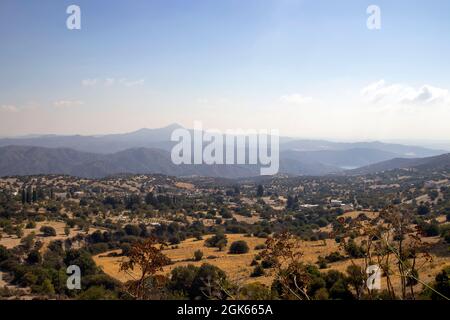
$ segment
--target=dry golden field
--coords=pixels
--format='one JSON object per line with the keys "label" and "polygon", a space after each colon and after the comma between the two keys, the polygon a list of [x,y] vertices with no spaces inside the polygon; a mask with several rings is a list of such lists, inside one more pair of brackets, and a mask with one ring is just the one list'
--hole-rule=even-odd
{"label": "dry golden field", "polygon": [[[228,247],[222,251],[219,251],[215,248],[208,248],[204,246],[204,240],[188,239],[173,249],[167,249],[163,252],[175,263],[164,268],[163,274],[169,274],[172,269],[176,267],[191,264],[198,266],[204,263],[210,263],[220,268],[226,272],[229,278],[240,283],[244,283],[259,282],[268,285],[272,284],[273,276],[268,274],[262,277],[250,278],[253,268],[250,264],[254,257],[259,252],[253,248],[259,244],[263,244],[266,239],[251,237],[247,237],[241,234],[228,234]],[[425,240],[435,245],[432,251],[433,261],[424,265],[419,271],[421,280],[427,283],[433,281],[436,274],[446,266],[450,265],[448,257],[448,250],[446,244],[439,243],[439,237],[432,237]],[[324,241],[303,241],[301,247],[303,254],[302,260],[306,263],[316,263],[319,256],[325,256],[333,252],[341,250],[338,243],[331,239]],[[107,257],[109,252],[93,257],[96,264],[102,268],[104,272],[117,279],[123,282],[133,279],[139,273],[131,274],[127,274],[119,270],[121,261],[127,258],[121,257]],[[364,265],[363,259],[358,259],[348,260],[328,264],[328,268],[320,271],[337,270],[345,273],[347,267],[353,263],[362,266]],[[243,240],[247,242],[250,248],[249,253],[236,255],[230,254],[228,252],[229,245],[233,242],[238,240]],[[193,260],[194,251],[201,249],[204,254],[203,260],[197,262]],[[400,286],[400,278],[394,274],[392,279],[394,286]],[[423,285],[419,284],[415,287],[417,291],[421,290]],[[382,282],[382,290],[387,286],[383,277]],[[422,265],[423,259],[419,259],[418,265]],[[111,251],[118,252],[121,250]]]}
{"label": "dry golden field", "polygon": [[[85,231],[82,231],[75,228],[70,229],[70,233],[69,236],[66,236],[64,230],[67,223],[56,221],[45,221],[41,222],[37,222],[35,228],[31,229],[23,229],[24,234],[23,238],[33,233],[34,233],[36,237],[35,239],[41,241],[44,245],[40,251],[44,251],[47,246],[51,241],[58,240],[64,240],[68,238],[73,237],[80,233],[85,233]],[[20,245],[21,238],[19,238],[15,235],[7,235],[3,233],[0,241],[0,245],[2,245],[9,249]],[[56,232],[56,236],[48,237],[43,236],[39,230],[43,226],[49,226],[54,228]],[[94,232],[99,229],[94,228],[90,228],[88,233],[90,234]]]}
{"label": "dry golden field", "polygon": [[[257,252],[254,247],[259,244],[264,244],[265,239],[253,237],[246,237],[241,234],[228,234],[228,247],[221,252],[216,248],[209,248],[204,246],[205,239],[211,236],[204,237],[204,240],[188,239],[179,244],[177,248],[169,248],[163,251],[174,263],[165,267],[163,273],[166,274],[170,273],[173,268],[190,264],[198,266],[204,263],[210,263],[224,270],[231,279],[238,281],[242,279],[246,281],[256,279],[261,282],[266,283],[270,283],[270,277],[250,278],[249,276],[253,269],[250,264]],[[120,271],[120,263],[125,258],[121,257],[107,257],[107,253],[95,256],[94,260],[98,266],[102,268],[104,272],[117,279],[123,282],[133,279],[134,275],[130,275]],[[238,240],[245,240],[249,246],[250,250],[247,254],[229,254],[228,249],[232,242]],[[194,252],[200,249],[204,254],[202,261],[193,261]]]}

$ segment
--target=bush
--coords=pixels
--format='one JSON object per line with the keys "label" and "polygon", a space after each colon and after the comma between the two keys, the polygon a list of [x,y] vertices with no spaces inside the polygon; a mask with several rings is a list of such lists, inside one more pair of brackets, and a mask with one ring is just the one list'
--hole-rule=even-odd
{"label": "bush", "polygon": [[260,265],[256,265],[253,271],[250,276],[253,277],[259,277],[264,275],[265,273],[264,268]]}
{"label": "bush", "polygon": [[[434,289],[443,295],[447,297],[450,296],[450,267],[446,267],[435,277],[435,281],[433,285]],[[434,291],[430,297],[434,300],[442,300],[442,296],[439,295],[435,292]]]}
{"label": "bush", "polygon": [[123,256],[127,256],[131,249],[131,245],[128,243],[122,243],[120,247],[122,251],[121,253]]}
{"label": "bush", "polygon": [[34,229],[36,227],[36,223],[33,221],[29,221],[26,225],[26,227],[24,228],[29,229]]}
{"label": "bush", "polygon": [[2,262],[6,260],[10,257],[10,253],[7,248],[2,245],[0,245],[0,262]]}
{"label": "bush", "polygon": [[423,223],[419,225],[421,230],[426,237],[431,237],[439,235],[440,232],[439,225],[435,223]]}
{"label": "bush", "polygon": [[45,237],[57,236],[56,235],[56,231],[53,227],[49,226],[43,226],[40,228],[40,232],[42,232]]}
{"label": "bush", "polygon": [[136,237],[140,236],[141,232],[141,228],[135,225],[127,224],[124,228],[125,233],[130,236],[136,236]]}
{"label": "bush", "polygon": [[270,288],[269,288],[263,284],[257,283],[251,283],[243,286],[240,291],[240,296],[237,298],[241,300],[243,299],[246,300],[273,300],[275,297],[272,293]]}
{"label": "bush", "polygon": [[443,235],[444,241],[449,244],[450,244],[450,231],[446,231]]}
{"label": "bush", "polygon": [[350,240],[344,247],[347,254],[352,258],[360,258],[364,257],[365,253],[362,247],[358,246],[353,240]]}
{"label": "bush", "polygon": [[194,253],[194,259],[195,261],[199,261],[202,260],[203,256],[203,252],[200,250],[196,250]]}
{"label": "bush", "polygon": [[100,286],[92,286],[87,290],[80,294],[77,298],[79,300],[112,300],[116,299],[114,292],[107,290],[104,287]]}
{"label": "bush", "polygon": [[417,209],[417,213],[420,215],[426,215],[430,213],[430,208],[426,205],[419,205]]}
{"label": "bush", "polygon": [[42,283],[41,285],[32,287],[33,292],[43,295],[49,296],[53,296],[55,293],[55,289],[52,283],[49,279],[45,279]]}
{"label": "bush", "polygon": [[319,256],[318,259],[317,263],[320,269],[326,269],[328,267],[327,264],[327,260],[321,256]]}
{"label": "bush", "polygon": [[245,241],[239,240],[241,241],[236,241],[231,244],[230,248],[229,253],[234,254],[242,254],[247,253],[249,252],[249,248],[247,243]]}
{"label": "bush", "polygon": [[325,257],[326,262],[331,263],[339,261],[345,260],[345,258],[344,256],[339,253],[341,252],[335,251],[326,256]]}
{"label": "bush", "polygon": [[177,236],[173,236],[169,239],[169,243],[172,245],[176,245],[181,243],[180,238]]}
{"label": "bush", "polygon": [[273,268],[276,264],[277,262],[275,258],[267,258],[263,260],[262,259],[261,265],[264,269],[268,269]]}
{"label": "bush", "polygon": [[262,250],[266,249],[266,245],[264,244],[258,244],[260,245],[256,245],[254,249],[255,250]]}
{"label": "bush", "polygon": [[223,211],[222,209],[220,215],[221,215],[223,219],[229,219],[233,218],[233,217],[232,213],[225,209]]}
{"label": "bush", "polygon": [[105,274],[96,274],[94,275],[89,275],[82,278],[82,288],[89,288],[95,286],[100,286],[108,290],[112,290],[113,291],[118,289],[121,287],[121,283],[117,280]]}
{"label": "bush", "polygon": [[96,255],[102,253],[103,253],[109,250],[109,247],[107,243],[96,243],[89,246],[88,249],[91,254]]}

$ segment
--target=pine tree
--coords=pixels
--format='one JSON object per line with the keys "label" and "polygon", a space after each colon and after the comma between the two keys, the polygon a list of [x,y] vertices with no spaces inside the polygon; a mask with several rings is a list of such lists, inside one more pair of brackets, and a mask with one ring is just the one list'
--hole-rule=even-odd
{"label": "pine tree", "polygon": [[37,193],[36,189],[33,189],[32,196],[32,200],[33,202],[37,202]]}
{"label": "pine tree", "polygon": [[27,189],[26,196],[26,201],[27,203],[31,203],[32,201],[32,188],[30,185]]}
{"label": "pine tree", "polygon": [[258,185],[257,190],[257,197],[262,197],[264,194],[264,189],[262,185]]}
{"label": "pine tree", "polygon": [[23,188],[21,194],[21,198],[22,204],[25,204],[27,200],[27,195],[26,190],[27,189]]}

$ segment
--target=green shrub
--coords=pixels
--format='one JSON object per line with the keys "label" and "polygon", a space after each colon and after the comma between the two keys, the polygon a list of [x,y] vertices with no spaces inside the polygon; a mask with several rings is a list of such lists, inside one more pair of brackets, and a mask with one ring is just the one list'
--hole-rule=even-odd
{"label": "green shrub", "polygon": [[42,232],[45,237],[57,236],[56,235],[56,231],[53,227],[49,226],[43,226],[40,228],[40,232]]}
{"label": "green shrub", "polygon": [[264,275],[265,273],[264,268],[260,265],[259,264],[255,266],[250,276],[253,277],[259,277]]}
{"label": "green shrub", "polygon": [[196,250],[194,253],[194,259],[195,261],[199,261],[202,260],[203,256],[203,252],[200,250]]}
{"label": "green shrub", "polygon": [[236,241],[231,244],[229,251],[230,254],[244,254],[249,252],[249,248],[248,244],[244,241],[242,240],[238,240],[240,241]]}

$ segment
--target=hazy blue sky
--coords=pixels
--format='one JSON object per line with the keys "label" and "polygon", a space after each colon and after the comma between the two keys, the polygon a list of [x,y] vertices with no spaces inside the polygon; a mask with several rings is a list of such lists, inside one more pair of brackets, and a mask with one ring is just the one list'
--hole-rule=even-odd
{"label": "hazy blue sky", "polygon": [[[449,139],[450,133],[450,1],[400,0],[207,0],[120,0],[114,1],[0,0],[0,136],[36,133],[89,134],[131,131],[143,127],[158,127],[176,122],[191,128],[194,120],[201,120],[206,128],[231,129],[239,128],[280,129],[281,134],[308,137],[361,140],[370,139]],[[66,7],[74,3],[81,7],[82,30],[66,29]],[[368,30],[366,8],[373,3],[381,8],[381,30]]]}

